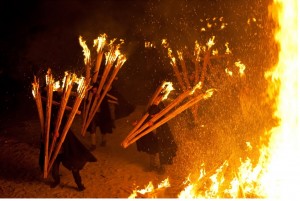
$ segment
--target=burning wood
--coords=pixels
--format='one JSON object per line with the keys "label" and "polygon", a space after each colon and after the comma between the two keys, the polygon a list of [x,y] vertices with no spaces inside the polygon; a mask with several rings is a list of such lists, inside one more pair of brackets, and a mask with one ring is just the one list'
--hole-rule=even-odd
{"label": "burning wood", "polygon": [[[37,107],[39,113],[42,130],[42,135],[45,149],[44,150],[44,178],[47,178],[54,161],[55,160],[63,142],[76,114],[80,114],[80,110],[79,112],[78,109],[89,85],[87,81],[83,78],[78,79],[75,74],[67,74],[63,82],[63,89],[61,90],[62,94],[61,102],[53,101],[53,91],[57,90],[54,86],[54,80],[50,69],[48,69],[46,77],[46,87],[47,97],[43,97],[41,98],[38,81],[37,81],[36,77],[34,78],[33,89],[33,95],[36,101]],[[66,106],[72,90],[73,85],[76,81],[78,84],[75,103],[74,103],[73,107]],[[63,128],[58,144],[56,141],[59,135],[62,119],[64,115],[65,110],[71,110],[67,121]],[[51,117],[52,109],[52,105],[56,105],[60,107],[59,108],[56,118]],[[51,133],[52,137],[51,145],[49,151],[50,127],[51,121],[55,121],[53,133]],[[46,101],[46,117],[44,120],[42,114],[43,111],[42,98]]]}
{"label": "burning wood", "polygon": [[[122,54],[121,54],[119,50],[120,46],[123,42],[122,39],[120,44],[114,44],[116,39],[112,40],[109,45],[108,43],[109,51],[104,53],[104,47],[106,44],[106,39],[107,37],[105,33],[101,36],[94,40],[94,46],[97,46],[97,58],[96,63],[94,69],[94,74],[92,80],[93,84],[99,82],[97,89],[96,94],[89,92],[87,96],[88,100],[84,102],[83,120],[81,134],[85,136],[86,131],[91,122],[100,106],[103,100],[110,88],[117,74],[126,60],[126,57]],[[100,79],[101,80],[97,80],[100,67],[102,60],[103,54],[105,55],[106,61],[103,73]],[[113,66],[115,68],[112,70]]]}
{"label": "burning wood", "polygon": [[[186,56],[183,51],[177,51],[177,55],[180,62],[180,64],[182,71],[181,73],[177,64],[175,56],[172,53],[172,49],[165,38],[162,42],[163,48],[167,48],[168,56],[171,60],[170,62],[173,68],[174,73],[180,87],[184,91],[190,90],[191,86],[191,82],[195,85],[200,82],[204,84],[206,77],[206,73],[209,66],[211,66],[211,59],[229,58],[231,52],[230,51],[227,43],[226,45],[227,49],[225,54],[216,56],[216,53],[211,53],[213,52],[212,48],[215,43],[214,42],[215,37],[213,36],[206,44],[205,46],[201,46],[197,41],[195,42],[194,53],[192,57],[187,51]],[[194,123],[198,123],[198,104],[193,105],[195,106],[188,108],[190,109],[194,119]],[[185,61],[185,57],[191,58],[192,62],[194,65],[194,70],[190,70],[193,68],[188,68]],[[190,98],[194,97],[195,96],[190,96]]]}
{"label": "burning wood", "polygon": [[87,45],[86,46],[86,41],[83,41],[82,36],[79,37],[79,42],[81,46],[82,48],[83,46],[83,51],[85,58],[84,57],[84,62],[86,66],[86,72],[85,76],[88,81],[90,77],[91,65],[91,54],[89,49]]}
{"label": "burning wood", "polygon": [[60,139],[54,151],[53,156],[51,156],[51,159],[49,163],[48,171],[48,175],[54,162],[59,152],[61,147],[70,128],[75,116],[78,109],[85,95],[89,85],[90,80],[86,80],[82,77],[79,81],[78,87],[77,88],[77,92],[78,94],[75,100],[72,111],[71,112],[65,125],[64,126]]}
{"label": "burning wood", "polygon": [[[206,93],[195,96],[185,103],[181,105],[180,104],[183,100],[191,95],[196,91],[194,90],[201,88],[201,84],[196,85],[193,89],[184,92],[173,101],[161,111],[152,117],[149,121],[152,124],[147,123],[143,124],[146,119],[149,115],[147,111],[144,115],[140,120],[139,122],[129,134],[123,141],[121,144],[124,148],[127,148],[128,146],[155,129],[173,118],[185,110],[189,108],[201,100],[209,98],[212,94],[214,90],[214,89],[207,90]],[[172,111],[171,110],[176,107],[177,105],[178,107]],[[155,92],[154,97],[157,96]]]}
{"label": "burning wood", "polygon": [[50,126],[51,116],[53,92],[53,86],[54,82],[51,71],[49,68],[46,76],[47,92],[46,115],[45,128],[44,134],[44,138],[45,148],[44,153],[45,151],[44,162],[44,178],[48,177],[47,176],[47,173],[49,153],[48,152],[49,140]]}
{"label": "burning wood", "polygon": [[94,47],[97,46],[97,58],[94,70],[94,72],[92,81],[94,84],[97,80],[100,68],[101,65],[104,52],[103,49],[106,43],[107,35],[105,34],[103,34],[98,37],[98,38],[94,40]]}
{"label": "burning wood", "polygon": [[50,150],[49,155],[51,156],[55,144],[58,137],[57,133],[59,133],[59,129],[62,121],[66,106],[69,99],[70,94],[72,89],[72,86],[74,82],[76,79],[76,75],[67,74],[67,75],[64,80],[64,92],[62,96],[60,107],[58,112],[56,121],[55,123],[54,134],[50,148]]}
{"label": "burning wood", "polygon": [[148,185],[143,189],[137,190],[137,189],[133,191],[133,193],[127,198],[153,198],[162,197],[166,188],[170,187],[170,185],[169,178],[167,178],[164,180],[159,184],[158,184],[156,188],[154,186],[152,182],[150,181]]}
{"label": "burning wood", "polygon": [[[141,127],[141,128],[142,129],[146,128],[146,126],[140,127],[148,117],[149,115],[150,114],[146,113],[144,115],[135,126],[131,131],[126,138],[121,144],[124,148],[125,148],[130,145],[127,144],[130,139],[136,135],[136,131]],[[151,104],[152,106],[153,101],[157,98],[159,94],[163,92],[164,93],[169,94],[165,92],[173,90],[172,83],[168,82],[164,82],[161,86],[159,86],[151,98],[148,104],[147,103],[147,108],[149,108]]]}
{"label": "burning wood", "polygon": [[186,86],[185,86],[180,73],[176,62],[176,58],[172,55],[172,51],[171,48],[168,48],[168,56],[169,56],[171,60],[171,64],[173,68],[174,72],[179,84],[182,89],[183,90],[185,91],[186,90]]}

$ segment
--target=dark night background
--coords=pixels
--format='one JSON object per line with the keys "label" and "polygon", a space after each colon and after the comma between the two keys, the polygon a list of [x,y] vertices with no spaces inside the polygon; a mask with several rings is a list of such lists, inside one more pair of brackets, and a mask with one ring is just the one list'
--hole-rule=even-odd
{"label": "dark night background", "polygon": [[[54,71],[52,72],[62,75],[65,70],[70,70],[80,74],[83,67],[83,53],[78,41],[79,34],[89,43],[100,34],[106,33],[109,39],[116,38],[125,40],[124,46],[121,50],[128,58],[119,73],[119,79],[115,83],[127,99],[134,104],[143,104],[162,80],[174,79],[169,62],[159,48],[148,50],[144,48],[144,41],[155,42],[158,48],[161,40],[166,37],[174,49],[191,45],[199,38],[199,27],[203,26],[200,20],[211,17],[224,17],[229,26],[222,34],[217,31],[201,35],[201,40],[206,40],[214,34],[218,35],[218,43],[229,42],[236,57],[241,59],[247,66],[268,66],[268,61],[261,59],[273,57],[271,53],[266,49],[268,37],[266,23],[268,2],[259,0],[255,1],[215,0],[190,1],[186,0],[179,1],[173,0],[149,0],[145,1],[135,0],[62,0],[33,0],[29,1],[1,0],[0,7],[0,87],[1,100],[0,105],[1,116],[9,114],[14,111],[21,111],[24,105],[26,109],[35,110],[35,106],[31,94],[31,85],[34,75],[43,78],[48,67]],[[248,18],[254,16],[257,20],[257,25],[253,27],[244,29]],[[257,72],[251,71],[257,76]],[[249,55],[254,55],[250,59]]]}

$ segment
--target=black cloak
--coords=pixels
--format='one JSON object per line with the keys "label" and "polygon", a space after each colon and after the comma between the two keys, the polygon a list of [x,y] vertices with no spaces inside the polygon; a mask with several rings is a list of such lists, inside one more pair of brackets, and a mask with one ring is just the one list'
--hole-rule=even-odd
{"label": "black cloak", "polygon": [[[177,150],[177,146],[171,131],[167,123],[165,123],[156,129],[156,133],[152,132],[149,133],[142,137],[138,140],[136,142],[138,152],[139,151],[145,152],[151,154],[159,153],[160,162],[162,165],[165,164],[171,164],[173,163],[173,159],[176,155]],[[148,110],[149,115],[154,115],[158,113],[162,110],[156,105],[151,105]],[[149,122],[147,121],[152,117],[150,116],[146,120],[145,122]]]}

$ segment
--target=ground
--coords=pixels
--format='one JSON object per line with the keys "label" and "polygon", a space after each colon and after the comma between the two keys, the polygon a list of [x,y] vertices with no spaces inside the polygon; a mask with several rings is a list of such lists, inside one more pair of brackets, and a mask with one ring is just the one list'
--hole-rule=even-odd
{"label": "ground", "polygon": [[[232,129],[228,122],[218,120],[217,122],[207,118],[200,118],[200,124],[192,125],[190,119],[191,117],[186,110],[168,122],[170,126],[176,142],[178,146],[177,154],[172,165],[168,165],[164,174],[146,171],[150,161],[148,157],[145,153],[137,152],[135,143],[125,149],[121,147],[121,143],[133,128],[132,123],[141,117],[145,107],[144,105],[137,105],[133,113],[126,117],[116,120],[116,127],[111,135],[108,136],[107,146],[103,147],[100,146],[100,135],[98,132],[98,146],[96,150],[92,152],[99,161],[92,163],[88,163],[81,172],[82,179],[86,189],[81,192],[77,191],[76,185],[73,179],[71,172],[61,165],[61,184],[54,189],[50,188],[51,177],[44,179],[40,170],[38,163],[39,150],[40,126],[36,108],[33,101],[18,109],[13,112],[1,116],[0,139],[0,197],[5,198],[127,198],[132,194],[135,189],[144,189],[151,182],[155,187],[164,180],[168,178],[171,186],[162,190],[151,196],[162,198],[177,198],[179,194],[185,187],[183,183],[190,173],[191,178],[197,179],[199,176],[199,170],[204,164],[207,172],[219,166],[235,152],[233,144],[235,136],[231,133]],[[81,116],[76,116],[71,128],[82,142],[88,147],[90,144],[90,137],[88,132],[85,137],[80,136],[81,124]]]}
{"label": "ground", "polygon": [[[78,192],[70,171],[61,166],[61,184],[52,190],[49,186],[52,177],[44,179],[39,168],[38,162],[39,148],[39,136],[40,130],[39,121],[35,110],[26,118],[18,118],[18,115],[6,118],[6,122],[2,121],[0,140],[0,197],[5,198],[128,198],[135,188],[144,188],[151,180],[155,186],[168,177],[171,167],[167,167],[166,172],[164,175],[146,171],[148,163],[147,155],[136,151],[135,143],[125,149],[119,145],[132,128],[131,123],[140,117],[142,111],[145,106],[137,106],[134,112],[129,116],[116,121],[116,128],[112,135],[108,135],[108,143],[106,147],[98,146],[96,150],[92,152],[96,157],[98,161],[94,163],[88,163],[81,172],[83,182],[86,188],[83,192]],[[76,117],[71,128],[85,145],[89,147],[89,134],[83,137],[79,134],[80,130],[80,117]],[[170,192],[165,193],[167,197],[176,197],[176,191],[170,190]]]}

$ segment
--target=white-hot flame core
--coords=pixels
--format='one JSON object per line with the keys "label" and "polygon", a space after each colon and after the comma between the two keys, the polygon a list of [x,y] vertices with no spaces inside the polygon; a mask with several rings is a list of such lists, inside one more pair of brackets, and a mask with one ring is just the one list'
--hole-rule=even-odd
{"label": "white-hot flame core", "polygon": [[225,44],[226,49],[225,54],[231,54],[232,53],[229,47],[229,43],[227,41]]}
{"label": "white-hot flame core", "polygon": [[121,53],[118,57],[118,58],[117,62],[116,67],[120,67],[118,68],[122,67],[125,62],[126,62],[127,58],[122,54]]}
{"label": "white-hot flame core", "polygon": [[234,75],[232,74],[234,73],[227,68],[225,68],[226,75],[227,74],[230,76]]}
{"label": "white-hot flame core", "polygon": [[190,92],[190,95],[194,94],[195,90],[197,89],[201,89],[202,87],[202,82],[198,82],[192,89]]}
{"label": "white-hot flame core", "polygon": [[111,40],[109,45],[110,49],[110,51],[105,53],[106,60],[106,64],[104,65],[113,65],[113,64],[121,53],[120,52],[119,47],[120,49],[120,46],[123,42],[119,44],[114,44],[114,43],[116,39],[112,39],[114,40]]}
{"label": "white-hot flame core", "polygon": [[84,91],[84,85],[85,79],[86,78],[82,77],[76,80],[77,85],[78,83],[77,92],[80,94],[82,94],[83,89]]}
{"label": "white-hot flame core", "polygon": [[200,45],[196,39],[195,44],[194,53],[195,59],[198,63],[200,61],[200,57],[201,49]]}
{"label": "white-hot flame core", "polygon": [[213,37],[209,39],[209,40],[206,44],[208,48],[210,48],[216,43],[214,41],[215,37],[214,35]]}
{"label": "white-hot flame core", "polygon": [[242,61],[237,61],[236,63],[235,61],[235,66],[239,68],[239,72],[240,76],[243,76],[244,74],[244,70],[245,72],[246,66],[245,65],[240,62]]}
{"label": "white-hot flame core", "polygon": [[79,42],[82,48],[83,48],[83,52],[85,57],[84,60],[85,64],[89,64],[90,62],[90,56],[91,54],[89,49],[86,43],[87,42],[83,40],[81,35],[79,38]]}
{"label": "white-hot flame core", "polygon": [[171,82],[164,82],[162,86],[163,90],[162,92],[164,92],[164,95],[162,99],[163,100],[167,99],[171,91],[174,90],[173,85],[173,83]]}
{"label": "white-hot flame core", "polygon": [[105,33],[101,35],[96,39],[94,39],[94,47],[97,47],[96,50],[98,53],[102,51],[106,43],[107,36]]}
{"label": "white-hot flame core", "polygon": [[54,83],[53,90],[56,91],[60,89],[60,83],[61,82],[57,81]]}

